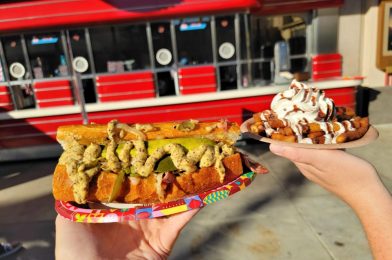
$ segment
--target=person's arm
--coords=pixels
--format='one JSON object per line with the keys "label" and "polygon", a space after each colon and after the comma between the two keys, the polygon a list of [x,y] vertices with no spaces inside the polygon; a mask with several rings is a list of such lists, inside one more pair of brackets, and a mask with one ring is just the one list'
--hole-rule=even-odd
{"label": "person's arm", "polygon": [[167,217],[135,221],[131,221],[124,223],[93,224],[79,223],[72,222],[57,215],[56,224],[56,242],[55,251],[56,259],[150,259],[166,259],[171,251],[174,244],[181,231],[185,226],[198,211],[197,209]]}
{"label": "person's arm", "polygon": [[293,161],[305,177],[321,186],[336,195],[343,200],[352,208],[359,218],[363,226],[375,259],[392,259],[392,197],[379,178],[376,171],[372,165],[364,160],[339,150],[323,150],[305,149],[274,145],[271,144],[270,149],[273,153]]}

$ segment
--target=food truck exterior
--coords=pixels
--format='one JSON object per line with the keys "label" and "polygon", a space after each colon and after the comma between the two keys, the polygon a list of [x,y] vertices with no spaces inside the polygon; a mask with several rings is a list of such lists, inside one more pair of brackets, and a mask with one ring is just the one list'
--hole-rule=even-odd
{"label": "food truck exterior", "polygon": [[127,123],[137,122],[142,123],[190,119],[203,120],[215,120],[226,119],[240,123],[254,112],[268,108],[274,95],[288,86],[293,77],[325,90],[335,101],[337,105],[355,107],[355,93],[362,80],[354,78],[342,78],[342,56],[336,52],[337,27],[335,10],[344,1],[234,0],[164,0],[130,1],[108,0],[37,0],[33,1],[3,1],[0,7],[0,161],[22,158],[45,157],[60,152],[55,140],[56,129],[59,125],[89,123],[106,123],[114,118]]}

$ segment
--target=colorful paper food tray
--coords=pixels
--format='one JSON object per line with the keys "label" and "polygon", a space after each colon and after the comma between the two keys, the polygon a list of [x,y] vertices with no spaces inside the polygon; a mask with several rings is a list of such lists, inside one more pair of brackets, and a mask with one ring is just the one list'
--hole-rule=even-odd
{"label": "colorful paper food tray", "polygon": [[255,176],[255,172],[247,172],[231,182],[212,190],[208,191],[172,202],[155,204],[144,206],[138,206],[130,208],[119,209],[115,208],[105,209],[87,209],[78,207],[69,202],[59,201],[55,201],[55,208],[58,214],[74,222],[93,223],[108,223],[155,218],[165,216],[187,211],[192,209],[204,207],[206,205],[216,202],[234,194],[239,191],[242,190],[254,180]]}

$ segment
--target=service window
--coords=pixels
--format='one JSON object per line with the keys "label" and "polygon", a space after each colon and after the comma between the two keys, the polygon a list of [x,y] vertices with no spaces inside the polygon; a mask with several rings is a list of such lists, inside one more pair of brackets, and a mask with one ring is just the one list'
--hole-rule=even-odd
{"label": "service window", "polygon": [[62,44],[61,39],[60,33],[56,32],[54,33],[45,33],[26,35],[26,43],[32,71],[35,79],[57,77],[61,77],[68,76],[68,68]]}
{"label": "service window", "polygon": [[204,17],[200,18],[188,18],[181,20],[174,20],[178,53],[178,62],[180,66],[203,64],[211,63],[213,62],[212,51],[212,43],[211,34],[210,17]]}
{"label": "service window", "polygon": [[216,17],[215,21],[216,29],[216,36],[217,48],[218,60],[219,62],[224,61],[232,61],[236,59],[235,29],[234,20],[234,16],[225,16],[221,17]]}
{"label": "service window", "polygon": [[127,71],[150,69],[150,59],[148,47],[146,30],[145,25],[128,25],[124,26],[97,27],[89,29],[92,48],[93,52],[95,67],[97,73],[121,73]]}
{"label": "service window", "polygon": [[[249,77],[245,79],[244,86],[247,84],[252,85],[267,84],[275,79],[276,75],[272,74],[281,70],[287,70],[292,73],[303,72],[307,70],[306,43],[306,14],[301,14],[297,15],[290,15],[268,16],[264,17],[260,16],[249,16],[250,54],[250,60],[245,61],[246,65],[242,66],[242,74]],[[279,58],[280,67],[275,67]],[[284,59],[284,55],[288,55],[288,60]],[[285,60],[285,64],[281,63]]]}
{"label": "service window", "polygon": [[306,23],[304,18],[305,14],[302,16],[289,15],[279,16],[261,17],[255,16],[251,16],[250,31],[251,38],[252,58],[269,58],[274,56],[274,48],[276,43],[280,41],[285,41],[289,46],[291,55],[306,54]]}
{"label": "service window", "polygon": [[80,30],[69,30],[69,34],[72,51],[73,57],[73,62],[72,60],[73,65],[77,72],[84,73],[82,74],[87,74],[91,73],[91,65],[89,61],[89,57],[87,47],[85,35],[85,33],[83,29],[78,29]]}
{"label": "service window", "polygon": [[2,37],[2,42],[5,56],[11,81],[29,79],[30,77],[27,67],[22,46],[21,37],[16,35],[17,36],[12,36]]}
{"label": "service window", "polygon": [[172,43],[171,39],[170,24],[169,22],[162,22],[158,23],[151,23],[151,29],[152,39],[153,45],[154,55],[156,67],[163,67],[172,66],[174,58],[173,57]]}
{"label": "service window", "polygon": [[238,17],[240,17],[240,46],[241,50],[240,53],[240,57],[242,60],[246,60],[250,58],[250,37],[249,26],[250,28],[249,21],[249,15],[245,14],[242,14]]}

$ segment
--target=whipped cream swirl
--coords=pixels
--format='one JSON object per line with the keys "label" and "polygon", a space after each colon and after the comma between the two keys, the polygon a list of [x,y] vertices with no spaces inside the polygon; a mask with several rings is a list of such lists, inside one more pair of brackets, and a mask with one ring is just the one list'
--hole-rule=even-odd
{"label": "whipped cream swirl", "polygon": [[273,99],[271,105],[271,110],[275,112],[278,118],[290,126],[306,124],[312,122],[326,122],[332,120],[335,115],[335,106],[333,101],[325,96],[325,92],[316,88],[308,86],[293,79],[289,89],[277,94]]}

